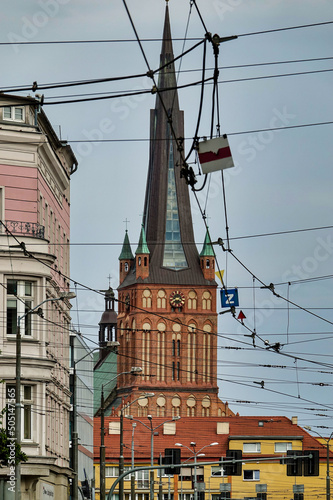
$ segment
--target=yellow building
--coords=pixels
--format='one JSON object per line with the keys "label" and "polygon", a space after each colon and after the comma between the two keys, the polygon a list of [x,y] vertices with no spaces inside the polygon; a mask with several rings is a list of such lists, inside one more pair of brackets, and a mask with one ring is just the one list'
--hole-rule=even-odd
{"label": "yellow building", "polygon": [[[158,464],[166,449],[180,449],[182,466],[180,475],[159,477],[159,472],[155,469],[153,490],[155,499],[159,498],[159,490],[163,500],[191,500],[195,498],[194,492],[197,485],[197,500],[251,499],[256,498],[267,500],[301,500],[326,499],[326,443],[322,444],[297,424],[297,419],[290,420],[285,417],[236,417],[184,418],[171,422],[161,418],[124,419],[123,434],[123,444],[125,469],[131,468],[131,451],[133,445],[135,467],[149,466],[151,461],[151,444],[153,443],[154,465]],[[120,426],[118,417],[106,417],[105,423],[106,467],[106,498],[119,473]],[[308,451],[319,450],[319,476],[287,476],[287,464],[282,463],[288,451],[299,452],[303,455]],[[149,500],[151,496],[149,470],[136,471],[135,500]],[[226,457],[228,450],[241,450],[241,475],[227,475],[226,466],[220,464],[222,457]],[[99,500],[100,469],[99,464],[99,448],[100,418],[95,418],[95,472],[96,500]],[[124,480],[124,500],[130,500],[131,484],[130,475]],[[118,486],[116,486],[113,500],[118,500]],[[333,457],[330,451],[330,462]]]}

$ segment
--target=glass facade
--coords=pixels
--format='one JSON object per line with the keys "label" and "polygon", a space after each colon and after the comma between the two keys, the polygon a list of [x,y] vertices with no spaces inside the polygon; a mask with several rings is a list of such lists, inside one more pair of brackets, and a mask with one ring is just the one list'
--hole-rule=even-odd
{"label": "glass facade", "polygon": [[163,266],[169,268],[176,270],[187,268],[188,266],[181,240],[178,205],[175,179],[174,162],[172,139],[170,141],[169,161],[168,168],[168,185],[167,200],[166,223],[165,243],[164,247]]}

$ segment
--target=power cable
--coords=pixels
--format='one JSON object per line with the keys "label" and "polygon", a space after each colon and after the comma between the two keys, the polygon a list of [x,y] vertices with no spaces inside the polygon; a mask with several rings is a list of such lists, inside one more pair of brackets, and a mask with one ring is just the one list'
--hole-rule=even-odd
{"label": "power cable", "polygon": [[[89,79],[64,82],[58,82],[39,84],[35,82],[37,86],[34,90],[46,90],[66,87],[87,85],[138,78],[147,76],[147,73],[141,73],[141,74],[118,76],[119,77],[106,77],[98,79]],[[332,60],[333,57],[320,57],[322,58],[299,59],[295,60],[277,61],[258,63],[254,63],[239,65],[223,66],[219,66],[218,70],[234,69],[256,67],[271,65],[286,64],[305,62],[310,62]],[[3,93],[7,93],[23,91],[32,91],[32,85],[22,85],[20,86],[10,86],[0,91]],[[291,73],[274,75],[267,75],[266,78],[271,78],[285,76],[294,76],[298,75],[316,73],[317,69],[312,71]],[[194,69],[180,70],[179,68],[178,73],[185,73],[202,71],[202,69]],[[232,83],[244,80],[242,79],[238,79],[234,80],[225,80],[218,82],[221,83],[229,82]],[[173,62],[182,57],[189,51],[183,52],[173,60]],[[188,50],[192,50],[202,43],[202,39],[200,39],[200,43]],[[206,68],[207,71],[214,71],[214,68]],[[158,68],[155,73],[159,72],[163,68]],[[57,96],[57,98],[63,98],[63,96]],[[253,79],[260,78],[262,77],[253,77]],[[331,69],[321,71],[332,71]],[[46,101],[49,97],[45,97]]]}
{"label": "power cable", "polygon": [[[68,40],[46,41],[30,41],[0,42],[0,46],[27,45],[46,45],[77,44],[111,43],[134,43],[138,41],[135,39],[103,39],[101,40],[91,39],[89,40]],[[328,21],[324,22],[320,22],[302,25],[298,25],[290,27],[279,28],[247,33],[239,34],[238,37],[242,37],[265,34],[284,31],[298,29],[321,26],[333,24],[333,21]],[[162,38],[148,38],[140,40],[143,42],[161,42]],[[187,39],[194,42],[200,38],[195,37]],[[172,41],[183,41],[183,38],[173,38]],[[205,25],[202,19],[200,12],[198,11],[199,16],[203,24],[206,33]],[[194,2],[195,7],[198,9],[196,3]]]}

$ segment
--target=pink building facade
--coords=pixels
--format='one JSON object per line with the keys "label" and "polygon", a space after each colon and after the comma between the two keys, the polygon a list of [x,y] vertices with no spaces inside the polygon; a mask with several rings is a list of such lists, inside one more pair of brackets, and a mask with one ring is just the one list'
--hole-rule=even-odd
{"label": "pink building facade", "polygon": [[[0,323],[0,378],[5,381],[0,387],[1,409],[8,405],[9,397],[15,384],[16,356],[16,332],[19,324],[22,338],[21,385],[21,433],[22,449],[30,459],[21,466],[21,500],[39,500],[45,498],[67,499],[69,481],[71,477],[69,439],[70,406],[69,362],[70,304],[68,300],[59,300],[59,293],[69,291],[70,187],[70,177],[77,168],[77,162],[71,148],[57,137],[37,99],[3,95],[0,98],[0,279],[0,297],[2,313]],[[0,486],[8,497],[8,467],[0,468]],[[27,312],[47,300],[42,306],[43,317]]]}

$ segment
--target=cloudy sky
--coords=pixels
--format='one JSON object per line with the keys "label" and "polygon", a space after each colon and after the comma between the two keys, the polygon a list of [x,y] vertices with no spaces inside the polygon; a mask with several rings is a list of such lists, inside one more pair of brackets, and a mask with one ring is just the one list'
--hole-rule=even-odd
{"label": "cloudy sky", "polygon": [[[333,3],[328,0],[196,0],[206,29],[223,37],[238,35],[238,39],[221,44],[219,59],[219,110],[222,133],[228,134],[236,168],[225,172],[225,194],[231,253],[216,246],[217,259],[229,288],[238,287],[240,303],[235,316],[242,310],[246,317],[243,326],[228,313],[219,316],[219,373],[220,399],[227,400],[234,411],[243,414],[298,416],[301,425],[310,425],[323,434],[332,432],[333,337],[332,288],[333,236],[332,208],[333,106],[332,89]],[[40,90],[45,96],[44,109],[57,133],[70,143],[79,161],[79,169],[71,178],[71,278],[76,282],[77,300],[73,302],[73,323],[94,347],[97,338],[98,322],[104,306],[102,295],[84,289],[101,290],[118,284],[118,260],[127,220],[130,240],[135,250],[139,235],[148,163],[149,111],[156,103],[151,93],[120,98],[117,94],[150,89],[153,83],[145,75],[147,66],[135,37],[122,0],[46,0],[32,1],[16,0],[1,7],[1,89],[27,87],[36,81],[41,85],[134,75],[138,78],[97,84]],[[158,68],[165,7],[164,0],[126,1],[151,69]],[[205,231],[200,211],[205,210],[212,239],[226,239],[226,224],[220,173],[214,173],[196,199],[192,195],[195,235],[200,250]],[[183,38],[187,32],[185,50],[205,36],[205,29],[194,6],[187,0],[169,0],[170,15],[176,56],[184,50]],[[180,104],[185,113],[186,149],[190,146],[198,115],[200,87],[194,86],[179,91]],[[179,85],[200,81],[203,45],[182,58],[179,74]],[[207,82],[199,136],[209,136],[212,104],[212,86]],[[207,46],[207,76],[212,76],[213,48]],[[249,334],[255,329],[257,335],[254,348]],[[275,295],[262,285],[274,284]],[[281,344],[277,352],[267,346]],[[108,99],[67,102],[102,97]],[[34,43],[74,41],[81,43]],[[198,175],[198,188],[202,183],[203,177]]]}

